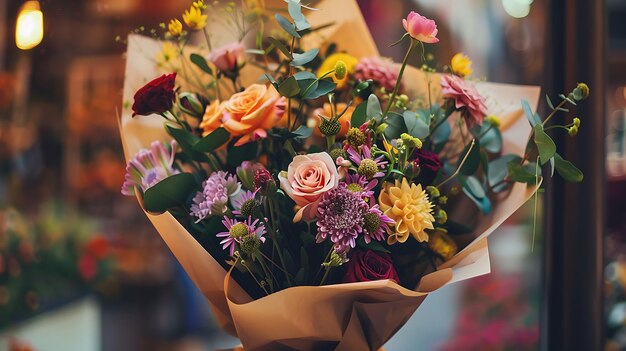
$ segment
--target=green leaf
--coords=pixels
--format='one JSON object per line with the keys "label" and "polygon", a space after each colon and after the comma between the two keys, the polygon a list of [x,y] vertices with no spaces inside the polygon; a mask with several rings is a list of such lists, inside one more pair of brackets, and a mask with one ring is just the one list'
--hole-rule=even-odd
{"label": "green leaf", "polygon": [[491,202],[486,195],[486,191],[481,183],[476,177],[472,176],[468,177],[460,176],[459,179],[463,187],[463,191],[479,208],[484,214],[491,212],[492,208]]}
{"label": "green leaf", "polygon": [[169,209],[180,205],[184,205],[187,198],[197,186],[194,175],[190,173],[180,173],[164,179],[155,185],[147,189],[144,194],[144,205],[146,210],[152,212],[163,212]]}
{"label": "green leaf", "polygon": [[526,100],[522,100],[521,102],[523,110],[532,127],[536,126],[537,124],[541,124],[541,120],[537,114],[533,113],[531,108],[529,104]]}
{"label": "green leaf", "polygon": [[509,172],[507,176],[510,180],[517,182],[524,183],[532,185],[536,184],[536,177],[535,173],[536,169],[536,163],[532,162],[527,164],[523,166],[516,162],[509,162]]}
{"label": "green leaf", "polygon": [[371,94],[368,98],[367,104],[367,108],[366,113],[368,120],[374,118],[378,118],[382,117],[382,109],[381,107],[380,102],[375,94]]}
{"label": "green leaf", "polygon": [[503,138],[499,129],[498,128],[487,123],[483,123],[481,126],[477,125],[472,128],[471,133],[476,137],[481,136],[479,142],[480,140],[481,147],[490,153],[496,154],[500,152],[502,147],[503,142]]}
{"label": "green leaf", "polygon": [[184,153],[188,155],[192,160],[196,161],[205,162],[209,162],[207,155],[202,152],[195,150],[194,147],[200,140],[197,136],[186,130],[177,128],[170,125],[166,125],[165,127],[168,133],[177,141]]}
{"label": "green leaf", "polygon": [[203,138],[196,143],[193,147],[194,150],[202,152],[211,152],[217,149],[223,145],[227,143],[230,138],[230,134],[224,127],[219,127],[208,135]]}
{"label": "green leaf", "polygon": [[227,161],[228,165],[232,167],[236,167],[240,166],[243,161],[256,159],[259,145],[258,143],[251,142],[238,146],[234,146],[230,148],[227,157]]}
{"label": "green leaf", "polygon": [[463,165],[460,169],[460,173],[466,175],[471,175],[475,173],[478,169],[480,165],[480,142],[476,140],[473,148],[471,143],[466,146],[460,156],[458,162],[457,167],[458,167],[467,154],[468,155]]}
{"label": "green leaf", "polygon": [[307,71],[301,71],[294,74],[295,79],[299,81],[304,80],[313,80],[317,79],[316,75],[311,72]]}
{"label": "green leaf", "polygon": [[272,37],[267,37],[267,39],[273,46],[277,48],[290,60],[294,59],[293,58],[289,50],[283,43],[276,39]]}
{"label": "green leaf", "polygon": [[319,52],[319,49],[315,48],[300,54],[296,53],[293,54],[293,59],[291,63],[292,66],[302,66],[310,62],[315,59]]}
{"label": "green leaf", "polygon": [[576,182],[581,182],[584,177],[583,173],[575,166],[570,162],[562,158],[558,153],[554,155],[556,171],[567,181]]}
{"label": "green leaf", "polygon": [[430,134],[430,130],[428,124],[418,117],[417,113],[410,111],[405,111],[403,115],[404,122],[407,129],[407,133],[414,137],[418,138],[421,140],[425,140],[428,136]]}
{"label": "green leaf", "polygon": [[351,118],[351,127],[353,127],[357,128],[364,124],[367,120],[367,116],[366,112],[367,108],[367,102],[363,101],[358,105],[357,106],[354,111]]}
{"label": "green leaf", "polygon": [[318,81],[315,90],[311,89],[307,92],[306,97],[302,98],[311,99],[316,99],[320,97],[328,94],[334,91],[336,87],[335,83],[329,80],[324,79],[319,81]]}
{"label": "green leaf", "polygon": [[296,38],[301,38],[300,34],[296,31],[296,26],[292,23],[285,17],[280,14],[275,14],[276,19],[279,24],[287,33]]}
{"label": "green leaf", "polygon": [[451,128],[449,123],[447,122],[443,122],[442,124],[437,127],[431,135],[432,142],[436,145],[441,145],[447,143],[451,133]]}
{"label": "green leaf", "polygon": [[190,61],[200,68],[200,69],[209,74],[212,75],[213,73],[212,69],[209,66],[205,58],[200,55],[194,53],[190,55]]}
{"label": "green leaf", "polygon": [[313,129],[306,126],[306,125],[302,125],[292,133],[296,134],[296,139],[306,139],[310,137],[312,133]]}
{"label": "green leaf", "polygon": [[300,88],[296,79],[292,76],[290,76],[281,83],[279,85],[278,91],[281,95],[289,98],[297,96],[300,92]]}
{"label": "green leaf", "polygon": [[553,110],[555,109],[553,104],[549,96],[548,95],[547,93],[545,96],[546,97],[546,101],[549,107]]}
{"label": "green leaf", "polygon": [[568,97],[563,94],[560,94],[559,97],[566,101],[575,106],[577,105],[576,102],[575,102]]}
{"label": "green leaf", "polygon": [[[517,155],[512,154],[508,154],[501,157],[497,158],[493,160],[489,163],[489,168],[487,174],[488,183],[492,187],[497,184],[502,182],[509,173],[509,164],[512,163],[517,164],[521,161],[521,157]],[[506,188],[506,184],[502,187],[495,188],[492,190],[497,191],[503,190]]]}
{"label": "green leaf", "polygon": [[542,165],[548,162],[550,158],[552,158],[556,152],[556,146],[554,142],[545,132],[542,124],[538,124],[533,127],[534,133],[534,140],[539,152],[540,160]]}
{"label": "green leaf", "polygon": [[302,13],[302,9],[299,1],[288,0],[288,10],[289,14],[293,19],[298,30],[305,30],[311,28],[310,24]]}
{"label": "green leaf", "polygon": [[387,116],[385,123],[388,125],[384,132],[385,137],[389,140],[399,138],[401,134],[407,132],[406,126],[404,122],[404,117],[394,112],[390,112]]}
{"label": "green leaf", "polygon": [[390,253],[391,253],[388,249],[384,247],[382,243],[377,241],[372,241],[369,243],[365,243],[364,237],[360,236],[357,240],[357,245],[361,248],[379,252]]}

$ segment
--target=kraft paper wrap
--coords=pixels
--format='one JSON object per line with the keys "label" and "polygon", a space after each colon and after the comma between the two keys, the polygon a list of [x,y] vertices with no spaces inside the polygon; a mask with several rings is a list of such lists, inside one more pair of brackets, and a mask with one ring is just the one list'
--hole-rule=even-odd
{"label": "kraft paper wrap", "polygon": [[[246,351],[282,350],[377,350],[399,330],[429,294],[447,284],[490,273],[490,267],[487,237],[533,195],[535,188],[516,183],[512,189],[496,202],[491,214],[480,219],[475,231],[475,239],[452,259],[440,266],[438,271],[425,276],[413,291],[388,280],[314,287],[293,287],[256,300],[252,299],[170,213],[156,214],[146,212],[147,216],[194,283],[208,300],[221,327],[229,333],[240,338]],[[315,4],[320,11],[306,13],[313,26],[332,22],[336,25],[310,37],[302,44],[306,47],[319,46],[330,40],[339,43],[338,47],[358,57],[379,55],[355,1],[334,1],[326,0]],[[489,112],[501,118],[505,153],[522,154],[530,129],[521,109],[520,100],[525,99],[533,106],[537,106],[540,89],[536,87],[477,82],[477,87],[488,99]],[[156,67],[154,59],[161,50],[161,42],[131,34],[128,39],[126,76],[124,87],[124,102],[131,103],[135,90],[162,73]],[[164,131],[162,118],[158,116],[138,116],[132,119],[130,108],[124,108],[120,121],[120,131],[126,159],[131,158],[140,148],[148,148],[153,140],[167,141],[171,139]],[[439,76],[435,74],[426,75],[416,68],[408,67],[402,82],[414,96],[427,92],[427,81],[432,80],[431,91],[434,101],[440,95]],[[245,74],[244,81],[251,82],[258,78],[260,72],[250,69]],[[275,6],[282,6],[280,0],[273,0]]]}

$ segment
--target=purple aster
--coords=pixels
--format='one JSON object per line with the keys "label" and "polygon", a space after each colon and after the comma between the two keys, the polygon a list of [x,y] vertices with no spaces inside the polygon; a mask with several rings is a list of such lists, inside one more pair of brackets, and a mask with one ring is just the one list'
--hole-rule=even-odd
{"label": "purple aster", "polygon": [[[347,174],[345,180],[346,185],[348,190],[355,192],[360,193],[364,199],[369,199],[373,197],[374,193],[373,189],[375,188],[378,183],[378,179],[373,179],[368,182],[367,177],[356,174]],[[370,203],[374,203],[371,200]]]}
{"label": "purple aster", "polygon": [[228,202],[231,197],[239,192],[241,185],[237,180],[235,176],[222,171],[218,171],[211,174],[208,179],[203,182],[201,191],[197,192],[193,199],[193,203],[191,206],[191,215],[198,218],[198,222],[211,215],[223,215],[227,209]]}
{"label": "purple aster", "polygon": [[379,241],[383,241],[385,237],[384,234],[390,230],[389,225],[395,225],[395,221],[387,216],[379,209],[379,205],[376,204],[369,208],[368,212],[364,216],[364,222],[363,229],[365,243],[369,243],[373,240]]}
{"label": "purple aster", "polygon": [[242,211],[246,213],[246,215],[250,215],[254,209],[254,207],[260,205],[256,199],[256,195],[259,190],[258,188],[254,192],[247,190],[239,194],[239,195],[232,199],[231,203],[232,203],[234,209],[233,214],[240,216],[242,215]]}
{"label": "purple aster", "polygon": [[217,237],[224,238],[220,242],[223,246],[223,250],[229,248],[229,255],[233,257],[236,246],[248,240],[252,239],[256,242],[264,243],[265,239],[264,235],[266,231],[264,225],[259,225],[259,219],[254,220],[250,217],[243,221],[237,221],[239,220],[229,218],[225,216],[222,222],[227,230],[216,234]]}
{"label": "purple aster", "polygon": [[361,154],[350,146],[347,150],[350,159],[357,165],[358,169],[358,173],[365,176],[369,179],[376,177],[380,177],[384,176],[385,172],[380,172],[380,169],[384,169],[388,162],[384,160],[384,156],[380,156],[374,159],[372,157],[370,148],[366,144],[360,147]]}
{"label": "purple aster", "polygon": [[359,193],[355,193],[348,190],[345,183],[340,183],[337,187],[325,192],[317,210],[317,229],[316,242],[320,243],[329,238],[334,245],[335,251],[341,253],[355,247],[358,235],[363,232],[363,216],[368,211],[368,206]]}
{"label": "purple aster", "polygon": [[180,173],[181,172],[173,168],[177,143],[173,139],[168,146],[159,141],[152,142],[150,149],[141,149],[128,163],[126,170],[125,180],[121,190],[122,194],[130,196],[135,196],[135,189],[145,191],[162,180],[172,175]]}

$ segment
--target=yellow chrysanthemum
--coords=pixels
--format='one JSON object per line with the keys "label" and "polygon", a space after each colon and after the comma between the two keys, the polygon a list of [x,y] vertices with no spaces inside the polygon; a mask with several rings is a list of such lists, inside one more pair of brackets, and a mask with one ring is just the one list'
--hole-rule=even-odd
{"label": "yellow chrysanthemum", "polygon": [[182,16],[185,23],[191,30],[199,30],[203,29],[206,25],[207,15],[202,14],[202,10],[194,6],[193,5],[190,9],[186,10]]}
{"label": "yellow chrysanthemum", "polygon": [[177,19],[173,19],[169,22],[168,27],[168,31],[171,36],[176,37],[180,36],[181,35],[183,30],[183,26],[181,22]]}
{"label": "yellow chrysanthemum", "polygon": [[453,73],[461,77],[465,77],[471,75],[473,71],[471,67],[472,63],[471,59],[465,55],[461,53],[456,53],[453,57],[451,61],[451,69]]}
{"label": "yellow chrysanthemum", "polygon": [[409,184],[406,179],[402,179],[402,181],[396,180],[394,186],[390,183],[385,183],[381,192],[378,200],[380,208],[386,215],[396,222],[395,231],[389,236],[387,240],[390,245],[397,242],[404,243],[408,238],[410,233],[418,242],[426,242],[429,238],[425,230],[434,228],[433,223],[435,220],[432,213],[433,204],[429,200],[428,196],[420,184]]}
{"label": "yellow chrysanthemum", "polygon": [[171,42],[167,41],[163,43],[162,49],[157,55],[156,59],[156,63],[158,67],[163,68],[169,67],[173,60],[177,59],[179,55],[178,48]]}
{"label": "yellow chrysanthemum", "polygon": [[342,80],[337,78],[334,73],[329,75],[337,85],[337,88],[340,89],[344,87],[347,83],[350,75],[353,73],[358,62],[357,58],[348,54],[342,53],[336,53],[329,56],[324,60],[319,68],[317,73],[318,77],[320,77],[330,71],[334,70],[338,62],[342,60],[345,65],[347,75],[346,73]]}

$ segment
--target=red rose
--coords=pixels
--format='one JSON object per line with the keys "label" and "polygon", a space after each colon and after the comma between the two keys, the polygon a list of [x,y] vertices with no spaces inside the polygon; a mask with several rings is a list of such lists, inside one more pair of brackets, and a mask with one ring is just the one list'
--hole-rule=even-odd
{"label": "red rose", "polygon": [[377,252],[370,250],[356,250],[351,253],[350,259],[346,265],[347,270],[343,279],[343,283],[362,282],[389,279],[399,283],[400,279],[396,271],[393,266],[393,262],[389,254],[381,252]]}
{"label": "red rose", "polygon": [[416,160],[420,170],[418,178],[418,182],[424,185],[431,185],[435,179],[436,175],[443,166],[443,165],[437,154],[428,150],[424,149],[416,149],[413,155]]}
{"label": "red rose", "polygon": [[149,115],[155,113],[162,113],[171,109],[173,105],[174,97],[174,88],[176,76],[176,72],[171,74],[163,75],[149,82],[135,93],[134,98],[134,102],[132,106],[133,113],[133,117],[137,115]]}

